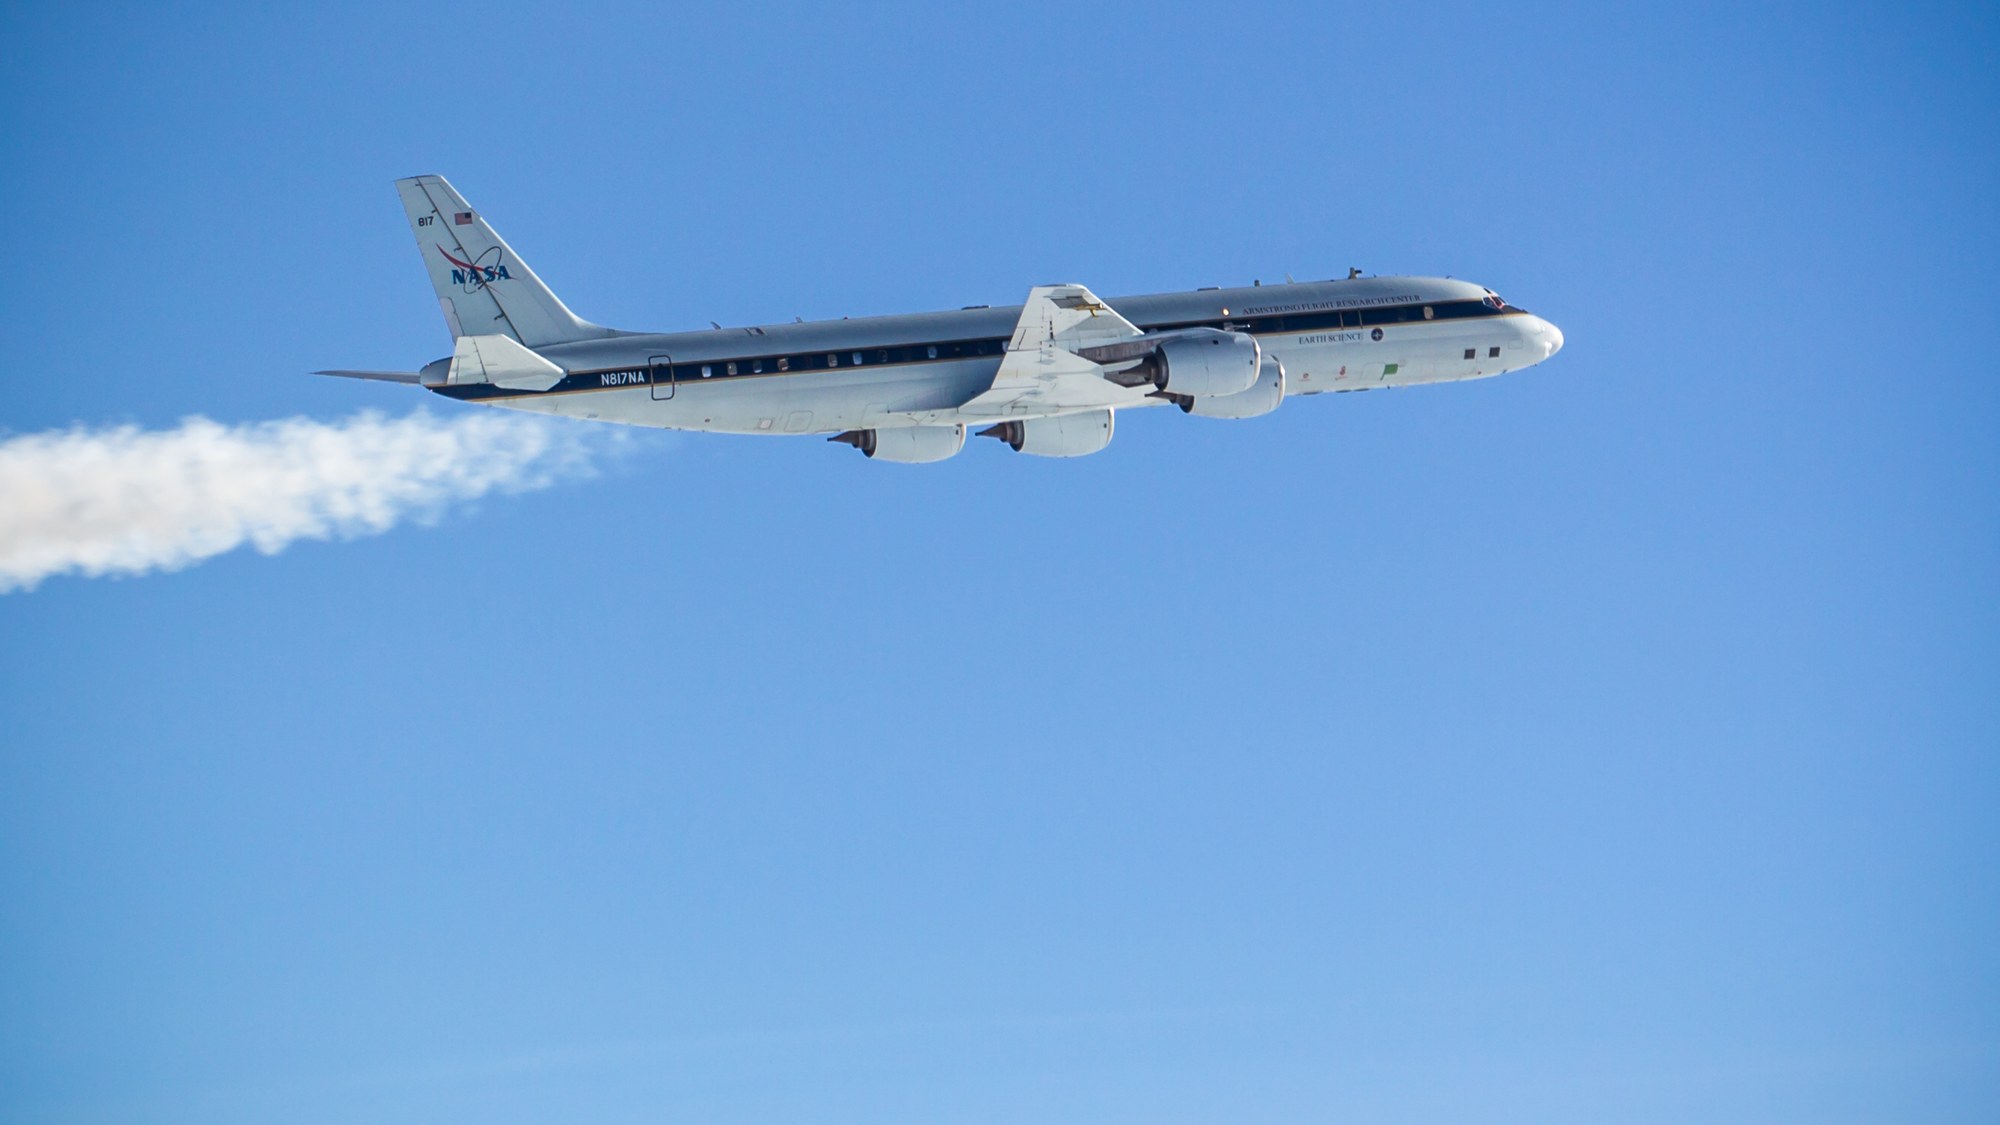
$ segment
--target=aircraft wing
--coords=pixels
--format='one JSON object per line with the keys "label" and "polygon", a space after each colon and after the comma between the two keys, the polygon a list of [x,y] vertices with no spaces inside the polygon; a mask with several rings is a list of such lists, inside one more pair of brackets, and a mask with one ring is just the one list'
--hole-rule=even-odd
{"label": "aircraft wing", "polygon": [[1115,346],[1144,334],[1082,285],[1037,286],[1030,291],[992,386],[957,409],[960,414],[991,417],[1040,416],[1144,403],[1149,387],[1130,388],[1107,379],[1103,365],[1077,353],[1088,348],[1093,353],[1118,350]]}

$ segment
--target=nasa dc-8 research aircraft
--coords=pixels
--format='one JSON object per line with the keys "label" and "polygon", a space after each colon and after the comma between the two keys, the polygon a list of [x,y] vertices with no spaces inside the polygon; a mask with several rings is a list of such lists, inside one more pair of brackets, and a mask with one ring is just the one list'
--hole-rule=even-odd
{"label": "nasa dc-8 research aircraft", "polygon": [[1170,404],[1196,416],[1242,419],[1274,412],[1287,397],[1483,378],[1535,365],[1563,347],[1561,331],[1476,284],[1442,278],[1376,277],[1105,299],[1079,284],[1035,286],[1021,306],[664,334],[615,331],[576,318],[448,182],[426,174],[396,184],[455,344],[452,354],[413,372],[340,370],[325,374],[417,384],[450,398],[553,415],[655,427],[751,434],[822,434],[882,461],[921,463],[948,459],[962,449],[969,428],[1029,455],[1072,458],[1106,448],[1120,410]]}

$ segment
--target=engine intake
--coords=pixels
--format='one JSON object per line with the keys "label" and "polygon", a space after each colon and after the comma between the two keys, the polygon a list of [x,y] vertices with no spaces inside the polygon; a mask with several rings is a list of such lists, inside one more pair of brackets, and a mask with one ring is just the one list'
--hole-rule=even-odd
{"label": "engine intake", "polygon": [[1261,416],[1276,410],[1283,402],[1286,391],[1286,375],[1282,363],[1275,356],[1265,355],[1261,361],[1258,379],[1249,389],[1233,395],[1213,397],[1171,396],[1184,412],[1198,416],[1233,419],[1243,419]]}
{"label": "engine intake", "polygon": [[1200,398],[1232,396],[1248,390],[1258,381],[1262,354],[1257,339],[1245,333],[1200,328],[1162,342],[1155,354],[1154,386],[1163,392]]}

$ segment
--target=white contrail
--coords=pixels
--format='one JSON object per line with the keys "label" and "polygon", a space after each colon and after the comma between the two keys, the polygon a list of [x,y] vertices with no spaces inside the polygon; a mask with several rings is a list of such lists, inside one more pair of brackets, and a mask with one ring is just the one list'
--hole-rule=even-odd
{"label": "white contrail", "polygon": [[434,518],[447,504],[501,491],[529,490],[587,469],[585,449],[576,428],[538,418],[484,411],[447,420],[421,412],[393,420],[368,411],[331,424],[301,418],[228,426],[198,416],[171,430],[145,431],[132,426],[47,432],[0,440],[0,592],[30,588],[55,573],[134,574],[181,567],[248,543],[268,555],[301,538],[344,538],[380,533],[405,518]]}

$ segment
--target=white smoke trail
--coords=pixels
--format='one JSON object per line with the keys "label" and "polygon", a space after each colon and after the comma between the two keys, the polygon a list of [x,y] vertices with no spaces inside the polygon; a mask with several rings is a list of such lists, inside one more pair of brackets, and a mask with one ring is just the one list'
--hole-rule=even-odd
{"label": "white smoke trail", "polygon": [[248,543],[268,555],[299,539],[347,538],[383,532],[404,518],[433,519],[446,505],[492,492],[529,490],[587,470],[587,453],[575,428],[533,417],[482,411],[446,420],[422,412],[391,420],[369,411],[331,424],[297,418],[229,427],[197,416],[168,431],[144,431],[132,426],[32,434],[0,441],[0,592],[31,588],[48,576],[68,572],[99,576],[176,569]]}

